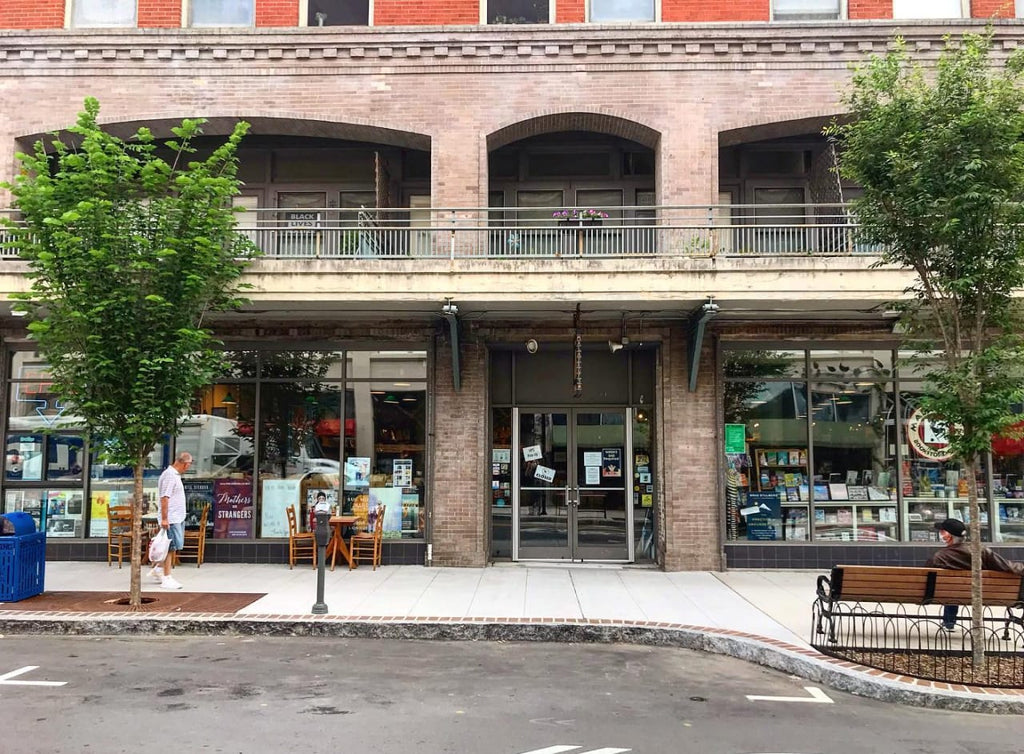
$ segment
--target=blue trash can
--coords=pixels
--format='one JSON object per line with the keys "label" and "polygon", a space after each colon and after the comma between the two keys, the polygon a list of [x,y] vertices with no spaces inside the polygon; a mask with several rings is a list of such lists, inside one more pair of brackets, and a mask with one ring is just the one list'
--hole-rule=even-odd
{"label": "blue trash can", "polygon": [[[42,593],[44,587],[45,565],[45,532],[36,532],[34,520],[29,514],[22,512],[13,512],[4,515],[5,520],[13,523],[13,528],[16,533],[12,535],[0,536],[0,602],[14,602]],[[0,526],[0,530],[9,528]]]}

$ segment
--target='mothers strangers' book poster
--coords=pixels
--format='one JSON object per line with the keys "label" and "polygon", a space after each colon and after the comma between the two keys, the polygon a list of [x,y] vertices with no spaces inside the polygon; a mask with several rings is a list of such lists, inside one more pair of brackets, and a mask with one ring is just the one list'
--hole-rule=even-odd
{"label": "'mothers strangers' book poster", "polygon": [[253,505],[251,480],[219,479],[214,481],[214,538],[253,538]]}

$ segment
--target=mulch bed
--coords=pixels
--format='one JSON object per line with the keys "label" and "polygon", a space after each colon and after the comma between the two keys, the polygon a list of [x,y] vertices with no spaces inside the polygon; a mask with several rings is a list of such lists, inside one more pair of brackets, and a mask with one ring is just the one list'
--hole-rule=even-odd
{"label": "mulch bed", "polygon": [[927,653],[871,652],[843,651],[843,657],[852,661],[902,675],[959,684],[1008,688],[1024,688],[1024,658],[1020,655],[1003,656],[987,654],[985,669],[976,675],[973,668],[972,657],[968,654],[955,654],[947,655]]}
{"label": "mulch bed", "polygon": [[[234,613],[263,597],[265,593],[197,593],[165,591],[161,590],[149,591],[144,590],[142,596],[145,603],[140,610],[152,612],[215,613]],[[128,592],[67,592],[45,591],[41,594],[16,602],[0,603],[0,611],[55,611],[78,612],[109,612],[113,613],[128,612],[131,608],[126,604],[118,604],[119,600],[127,601]]]}

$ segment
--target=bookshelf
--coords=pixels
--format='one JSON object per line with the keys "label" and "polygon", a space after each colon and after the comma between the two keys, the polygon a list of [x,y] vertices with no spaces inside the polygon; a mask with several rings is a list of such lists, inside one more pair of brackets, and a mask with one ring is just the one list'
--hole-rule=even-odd
{"label": "bookshelf", "polygon": [[895,503],[888,504],[853,502],[848,501],[827,503],[817,502],[814,511],[814,535],[816,540],[837,541],[898,541],[897,509]]}

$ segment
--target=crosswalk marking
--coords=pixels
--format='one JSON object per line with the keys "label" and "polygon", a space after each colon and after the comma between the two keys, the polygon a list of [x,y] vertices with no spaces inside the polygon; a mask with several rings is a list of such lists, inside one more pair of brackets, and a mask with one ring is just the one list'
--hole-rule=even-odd
{"label": "crosswalk marking", "polygon": [[578,754],[622,754],[633,750],[626,748],[607,747],[585,751],[577,751],[584,748],[582,746],[574,745],[556,745],[527,752],[521,754],[563,754],[566,752],[575,752]]}

